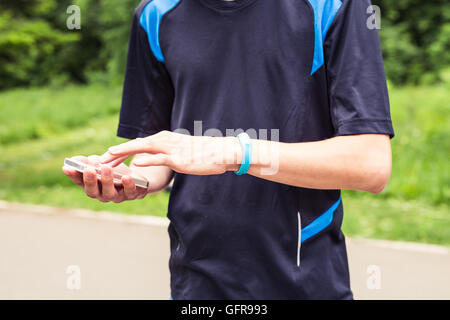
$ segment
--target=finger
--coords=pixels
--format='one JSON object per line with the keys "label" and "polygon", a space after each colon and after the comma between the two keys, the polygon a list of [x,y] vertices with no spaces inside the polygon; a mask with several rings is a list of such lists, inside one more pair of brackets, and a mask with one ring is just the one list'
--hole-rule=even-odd
{"label": "finger", "polygon": [[101,160],[102,163],[109,163],[120,158],[126,157],[127,158],[135,154],[140,153],[145,153],[149,149],[144,142],[141,141],[144,139],[137,139],[125,143],[120,145],[114,146],[108,149],[106,153],[102,155]]}
{"label": "finger", "polygon": [[109,162],[110,161],[103,161],[109,154],[108,153],[104,154],[106,155],[104,159],[104,155],[102,155],[102,159],[102,163],[107,164],[112,167],[116,167],[122,163],[127,159],[130,157],[126,156],[128,155],[117,158],[114,159]]}
{"label": "finger", "polygon": [[142,199],[150,192],[149,189],[148,189],[137,187],[137,194],[136,199]]}
{"label": "finger", "polygon": [[152,155],[148,155],[144,157],[141,157],[133,161],[133,165],[138,166],[154,166],[171,165],[170,156],[160,153],[158,154]]}
{"label": "finger", "polygon": [[114,184],[113,177],[113,172],[111,168],[107,166],[102,165],[101,168],[101,175],[102,193],[102,197],[108,200],[113,200],[117,194]]}
{"label": "finger", "polygon": [[130,176],[124,175],[121,180],[122,181],[124,193],[126,198],[130,200],[135,199],[137,195],[137,189],[133,180]]}
{"label": "finger", "polygon": [[107,151],[101,157],[101,163],[103,164],[110,163],[115,160],[123,156],[117,156],[113,155]]}
{"label": "finger", "polygon": [[71,159],[84,163],[88,164],[89,162],[88,157],[82,156],[75,156],[71,157]]}
{"label": "finger", "polygon": [[92,198],[97,198],[99,195],[99,191],[97,177],[95,170],[91,168],[85,168],[83,176],[84,188],[87,195]]}
{"label": "finger", "polygon": [[101,157],[97,155],[91,155],[87,157],[88,162],[87,163],[93,166],[97,166],[100,165],[101,161]]}
{"label": "finger", "polygon": [[83,186],[83,175],[79,172],[72,168],[68,166],[64,165],[62,169],[65,175],[69,177],[74,183],[80,186]]}
{"label": "finger", "polygon": [[128,200],[125,195],[124,190],[123,188],[117,191],[117,195],[113,200],[114,203],[118,203],[122,202],[126,200]]}
{"label": "finger", "polygon": [[106,199],[100,194],[98,194],[100,195],[95,198],[100,201],[100,202],[107,203],[111,200]]}
{"label": "finger", "polygon": [[109,148],[107,152],[102,159],[102,163],[108,162],[119,157],[127,155],[128,158],[132,155],[140,153],[153,153],[164,152],[164,143],[158,143],[158,139],[153,138],[153,135],[148,137],[135,139],[119,145],[114,146]]}
{"label": "finger", "polygon": [[111,155],[117,155],[133,153],[140,150],[144,153],[149,151],[150,145],[150,139],[148,138],[138,138],[109,148],[108,151]]}

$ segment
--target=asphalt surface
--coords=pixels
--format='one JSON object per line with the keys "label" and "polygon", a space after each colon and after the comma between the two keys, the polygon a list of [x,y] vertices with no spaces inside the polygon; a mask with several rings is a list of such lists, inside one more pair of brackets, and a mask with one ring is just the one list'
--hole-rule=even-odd
{"label": "asphalt surface", "polygon": [[[0,201],[0,299],[166,299],[170,296],[168,263],[169,255],[169,241],[167,233],[167,219],[130,216],[108,213],[94,213],[82,210],[69,210],[40,206],[13,204]],[[447,247],[395,242],[368,240],[347,239],[352,288],[356,299],[450,299],[450,255]]]}

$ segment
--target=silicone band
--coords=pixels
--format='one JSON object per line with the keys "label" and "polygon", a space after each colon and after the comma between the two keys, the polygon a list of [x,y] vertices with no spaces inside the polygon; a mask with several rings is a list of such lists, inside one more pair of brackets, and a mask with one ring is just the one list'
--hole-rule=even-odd
{"label": "silicone band", "polygon": [[248,134],[244,132],[239,134],[237,137],[239,139],[242,149],[242,155],[243,153],[241,165],[238,171],[234,172],[238,175],[242,175],[247,173],[250,167],[251,159],[251,155],[252,149],[251,140]]}

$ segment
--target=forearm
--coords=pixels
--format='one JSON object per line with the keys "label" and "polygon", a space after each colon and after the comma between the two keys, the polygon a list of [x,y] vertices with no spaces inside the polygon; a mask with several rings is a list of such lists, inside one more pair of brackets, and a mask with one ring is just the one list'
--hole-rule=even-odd
{"label": "forearm", "polygon": [[[351,189],[379,193],[385,186],[389,178],[391,169],[391,158],[390,141],[388,135],[364,134],[351,136],[342,136],[316,142],[294,143],[284,143],[262,140],[252,140],[252,156],[250,169],[247,173],[263,179],[295,186],[318,189]],[[165,131],[145,138],[133,140],[117,146],[111,147],[103,156],[103,164],[123,159],[133,154],[147,153],[134,163],[138,167],[146,167],[150,170],[157,170],[149,168],[157,166],[166,166],[179,173],[198,175],[210,175],[221,174],[227,171],[235,171],[239,169],[242,158],[242,151],[239,141],[236,137],[198,137]],[[169,181],[167,169],[159,169],[164,178],[164,183]],[[146,175],[150,177],[155,173],[146,170]]]}
{"label": "forearm", "polygon": [[171,180],[173,176],[173,171],[169,167],[165,166],[159,166],[139,167],[134,165],[133,162],[137,159],[145,157],[145,154],[138,154],[133,157],[130,163],[130,168],[145,177],[149,182],[151,193],[160,191],[167,187]]}
{"label": "forearm", "polygon": [[289,185],[318,189],[346,189],[359,190],[377,193],[383,189],[388,181],[391,169],[391,159],[390,144],[388,136],[372,135],[362,135],[360,136],[349,136],[337,137],[321,141],[302,143],[281,143],[262,140],[252,140],[252,164],[248,173],[261,178]]}

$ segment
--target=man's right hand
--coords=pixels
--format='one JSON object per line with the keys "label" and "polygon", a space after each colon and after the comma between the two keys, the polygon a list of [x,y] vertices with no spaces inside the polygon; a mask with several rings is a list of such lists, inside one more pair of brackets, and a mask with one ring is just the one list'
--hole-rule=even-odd
{"label": "man's right hand", "polygon": [[[88,156],[90,157],[78,156],[72,158],[76,160],[94,166],[101,166],[101,180],[98,179],[95,170],[87,168],[81,173],[67,166],[63,166],[63,172],[76,184],[83,188],[87,196],[97,199],[102,202],[111,202],[119,203],[127,200],[142,199],[149,193],[149,190],[135,186],[133,179],[130,176],[124,175],[121,180],[122,184],[114,184],[113,177],[112,167],[105,165],[100,165],[100,161],[99,156]],[[120,166],[126,167],[126,164],[121,164]]]}

